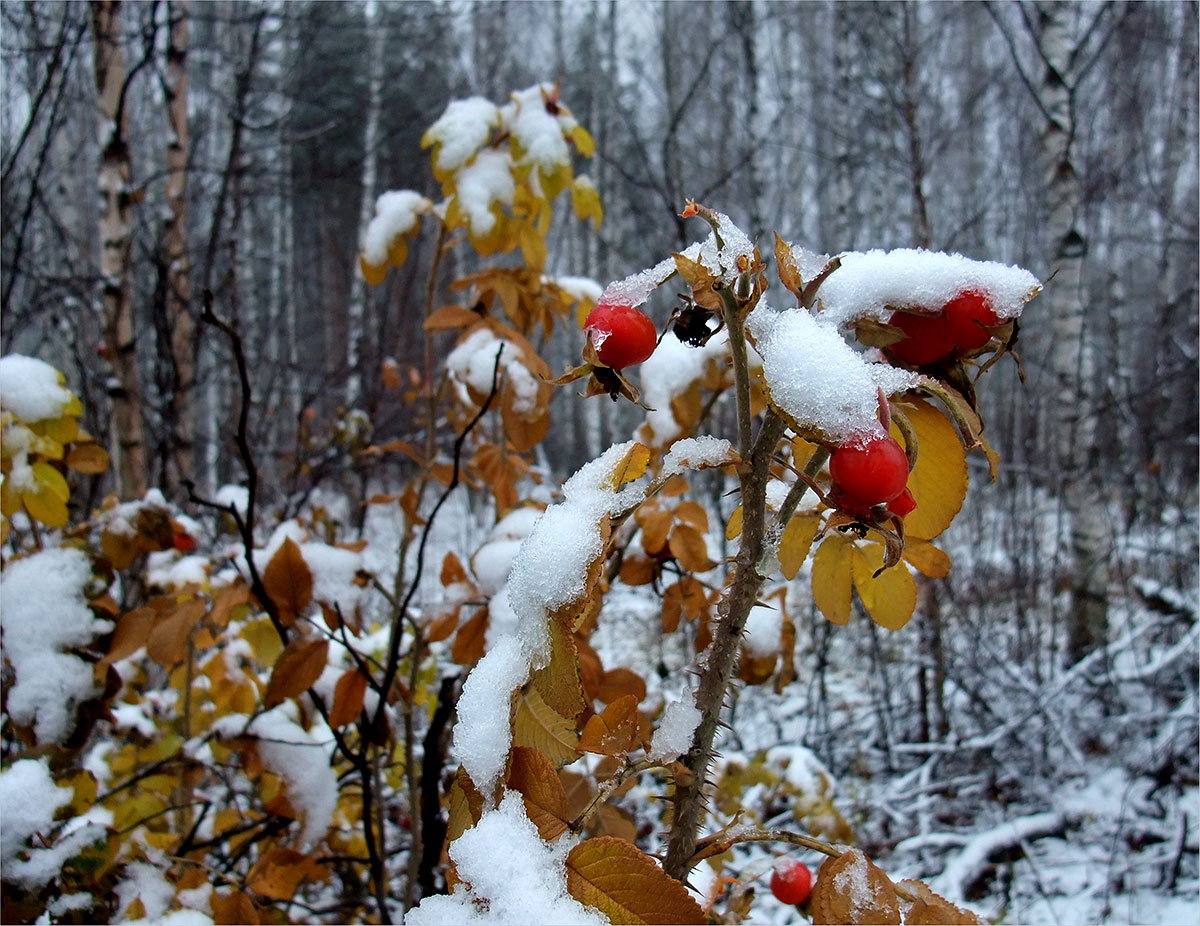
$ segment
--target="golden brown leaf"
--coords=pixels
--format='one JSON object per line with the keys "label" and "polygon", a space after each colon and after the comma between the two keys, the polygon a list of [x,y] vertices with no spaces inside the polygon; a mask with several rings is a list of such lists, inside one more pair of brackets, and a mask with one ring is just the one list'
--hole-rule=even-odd
{"label": "golden brown leaf", "polygon": [[566,861],[568,891],[577,901],[600,910],[613,924],[702,924],[707,922],[704,912],[684,886],[666,874],[653,859],[628,841],[609,836],[587,839],[572,849]]}
{"label": "golden brown leaf", "polygon": [[300,551],[299,547],[291,538],[287,538],[268,563],[263,573],[263,584],[279,611],[280,620],[286,626],[291,626],[312,601],[313,583],[312,574]]}
{"label": "golden brown leaf", "polygon": [[982,922],[977,915],[970,911],[957,906],[932,891],[923,881],[915,880],[900,881],[900,885],[918,898],[909,909],[904,920],[905,926],[976,926]]}
{"label": "golden brown leaf", "polygon": [[286,901],[291,899],[302,882],[310,877],[320,877],[324,870],[312,857],[292,849],[276,847],[267,851],[247,876],[247,888],[263,897]]}
{"label": "golden brown leaf", "polygon": [[302,637],[294,640],[287,645],[276,660],[264,697],[264,704],[268,709],[292,697],[298,696],[307,690],[321,675],[326,664],[328,652],[328,641],[323,638],[310,638]]}
{"label": "golden brown leaf", "polygon": [[624,667],[618,667],[604,672],[599,688],[598,697],[600,701],[607,704],[627,695],[633,695],[639,703],[646,697],[646,685],[642,677],[632,670]]}
{"label": "golden brown leaf", "polygon": [[156,621],[146,641],[147,655],[162,666],[169,668],[183,661],[187,656],[187,642],[192,629],[204,615],[206,608],[205,602],[199,599],[188,599],[177,606]]}
{"label": "golden brown leaf", "polygon": [[640,725],[637,707],[639,700],[634,694],[628,694],[620,697],[607,706],[603,713],[589,718],[579,739],[577,748],[581,751],[613,756],[624,755],[636,747],[640,738]]}
{"label": "golden brown leaf", "polygon": [[368,679],[359,667],[354,667],[343,674],[337,682],[332,705],[330,709],[328,721],[329,726],[335,728],[354,722],[362,711]]}
{"label": "golden brown leaf", "polygon": [[153,608],[141,607],[128,612],[120,618],[114,631],[109,651],[100,661],[101,665],[114,663],[131,655],[146,644],[158,614]]}
{"label": "golden brown leaf", "polygon": [[535,687],[528,687],[518,700],[514,718],[513,746],[532,746],[541,751],[558,767],[578,758],[577,744],[579,739],[575,726],[575,720],[560,714],[547,704]]}
{"label": "golden brown leaf", "polygon": [[825,861],[820,868],[811,896],[813,924],[901,924],[899,902],[894,886],[885,873],[871,862],[861,850],[853,849],[837,857]]}
{"label": "golden brown leaf", "polygon": [[451,652],[451,658],[457,665],[473,665],[483,656],[489,612],[487,607],[483,607],[469,620],[459,628]]}
{"label": "golden brown leaf", "polygon": [[541,751],[530,747],[518,746],[513,748],[512,761],[508,778],[508,787],[522,794],[528,818],[538,829],[541,838],[552,841],[566,831],[570,817],[568,798],[554,763]]}
{"label": "golden brown leaf", "polygon": [[704,572],[713,567],[713,561],[709,558],[707,544],[703,535],[693,527],[687,524],[676,524],[670,534],[668,545],[673,557],[689,572]]}

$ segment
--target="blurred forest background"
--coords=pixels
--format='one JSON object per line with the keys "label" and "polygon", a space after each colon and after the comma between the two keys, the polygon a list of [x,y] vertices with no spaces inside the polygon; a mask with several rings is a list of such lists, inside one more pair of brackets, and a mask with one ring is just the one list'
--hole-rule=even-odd
{"label": "blurred forest background", "polygon": [[[415,465],[361,452],[373,441],[411,438],[415,413],[395,386],[428,375],[420,325],[433,236],[412,242],[409,261],[377,288],[365,287],[358,270],[359,241],[380,192],[407,187],[439,200],[420,137],[451,99],[479,95],[496,102],[540,80],[560,80],[562,99],[597,141],[588,171],[606,208],[598,236],[564,212],[563,233],[551,241],[546,272],[608,282],[650,266],[694,238],[678,215],[688,197],[727,213],[770,251],[773,233],[818,252],[921,246],[1026,266],[1047,285],[1021,319],[1020,366],[1006,361],[992,371],[983,411],[1003,463],[993,485],[982,462],[948,548],[964,568],[937,592],[948,615],[967,629],[959,644],[944,640],[936,619],[915,630],[928,661],[897,669],[938,690],[956,684],[984,723],[1000,704],[1039,704],[1043,667],[1107,652],[1115,607],[1147,609],[1165,621],[1164,647],[1194,638],[1185,660],[1169,664],[1172,742],[1153,740],[1162,705],[1126,714],[1083,750],[1116,749],[1127,723],[1151,727],[1144,761],[1194,792],[1198,432],[1198,22],[1196,2],[1101,3],[585,2],[67,2],[2,3],[2,353],[30,353],[58,366],[84,402],[87,428],[116,450],[117,467],[77,501],[88,511],[110,490],[128,498],[156,485],[184,505],[188,479],[203,493],[242,477],[231,446],[238,385],[225,340],[198,323],[202,291],[211,289],[217,314],[237,323],[250,353],[254,407],[250,421],[265,507],[286,518],[317,490],[362,498]],[[540,467],[557,480],[632,431],[640,419],[632,406],[581,400],[559,389]],[[559,369],[578,362],[579,331],[559,326],[543,351]],[[1195,846],[1195,807],[1162,823],[1171,841],[1183,813],[1181,851]],[[1012,633],[990,650],[971,642],[999,615]],[[876,698],[885,747],[896,710],[885,684]],[[830,628],[818,620],[810,643],[819,672]],[[979,667],[1007,660],[1033,674],[993,672],[986,686]],[[921,708],[922,722],[945,729],[945,705]],[[662,292],[648,308],[660,328],[672,308]],[[714,490],[712,504],[727,516],[732,503]],[[443,281],[473,269],[454,264]]]}

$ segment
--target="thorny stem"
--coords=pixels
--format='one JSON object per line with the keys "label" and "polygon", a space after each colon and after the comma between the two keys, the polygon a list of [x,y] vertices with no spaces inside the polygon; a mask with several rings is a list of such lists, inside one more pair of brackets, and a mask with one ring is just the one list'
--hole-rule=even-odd
{"label": "thorny stem", "polygon": [[[749,612],[756,602],[765,577],[758,569],[763,556],[766,520],[766,487],[776,446],[787,426],[773,411],[768,411],[752,447],[747,433],[742,439],[744,465],[740,472],[743,524],[733,581],[728,596],[722,601],[713,639],[694,699],[701,715],[690,750],[681,761],[687,773],[676,776],[674,799],[674,819],[668,842],[664,871],[678,880],[683,880],[690,868],[704,809],[704,791],[716,732]],[[739,430],[749,431],[749,379],[743,340],[740,350],[732,350],[738,394]],[[734,330],[740,331],[735,317],[731,332],[731,347],[736,340]]]}
{"label": "thorny stem", "polygon": [[647,758],[625,765],[601,785],[597,792],[583,809],[569,824],[570,831],[576,833],[581,832],[597,811],[617,789],[627,781],[645,771],[662,766],[661,762]]}

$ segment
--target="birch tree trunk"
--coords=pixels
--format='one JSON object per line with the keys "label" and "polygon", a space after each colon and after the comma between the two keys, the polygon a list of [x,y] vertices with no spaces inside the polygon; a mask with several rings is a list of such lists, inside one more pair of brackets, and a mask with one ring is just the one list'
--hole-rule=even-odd
{"label": "birch tree trunk", "polygon": [[[359,230],[365,229],[373,216],[378,183],[378,154],[380,117],[384,71],[384,27],[377,0],[366,0],[364,14],[369,53],[367,110],[364,131],[364,151],[359,223]],[[346,354],[347,377],[345,399],[348,409],[361,400],[362,378],[359,368],[361,357],[361,342],[372,292],[366,285],[361,273],[356,269],[352,276],[352,286],[348,307]]]}
{"label": "birch tree trunk", "polygon": [[169,400],[171,459],[179,484],[192,480],[194,475],[195,430],[194,393],[198,352],[197,327],[191,304],[190,263],[187,243],[186,202],[189,141],[187,56],[189,40],[189,12],[187,0],[172,0],[168,4],[169,37],[163,86],[169,130],[166,154],[166,195],[167,216],[163,228],[162,249],[167,278],[166,301],[174,376],[173,390]]}
{"label": "birch tree trunk", "polygon": [[105,337],[112,354],[114,381],[110,389],[113,413],[112,451],[117,492],[123,498],[142,498],[147,488],[147,457],[142,409],[142,389],[137,359],[130,272],[134,195],[130,188],[131,166],[127,135],[126,90],[128,83],[119,25],[120,0],[94,0],[90,7],[94,49],[94,68],[100,151],[100,166],[98,171],[100,266]]}
{"label": "birch tree trunk", "polygon": [[1088,247],[1081,216],[1082,194],[1075,155],[1075,92],[1082,49],[1074,39],[1070,22],[1076,12],[1074,4],[1045,3],[1037,6],[1037,38],[1045,68],[1039,98],[1046,117],[1039,142],[1047,171],[1048,233],[1056,273],[1045,292],[1053,327],[1053,410],[1057,439],[1056,453],[1061,497],[1068,518],[1070,603],[1067,620],[1067,656],[1073,663],[1107,641],[1107,607],[1108,561],[1112,539],[1094,464],[1096,457],[1096,373],[1091,332],[1085,310],[1083,270]]}

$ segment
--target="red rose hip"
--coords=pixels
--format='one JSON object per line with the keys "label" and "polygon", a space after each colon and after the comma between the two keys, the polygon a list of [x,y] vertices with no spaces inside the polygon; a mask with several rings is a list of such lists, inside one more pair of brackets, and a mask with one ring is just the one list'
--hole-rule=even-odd
{"label": "red rose hip", "polygon": [[997,326],[1001,321],[993,309],[987,296],[977,291],[967,291],[957,295],[947,303],[943,310],[948,331],[958,349],[964,351],[974,350],[985,345],[992,335],[988,329]]}
{"label": "red rose hip", "polygon": [[601,363],[614,369],[620,369],[643,362],[652,354],[657,343],[657,330],[648,315],[629,305],[601,303],[594,308],[585,320],[585,328]]}
{"label": "red rose hip", "polygon": [[899,360],[913,366],[922,366],[940,359],[955,349],[955,341],[943,317],[900,311],[893,313],[888,323],[904,332],[906,336],[901,340],[888,346],[888,351]]}
{"label": "red rose hip", "polygon": [[899,443],[888,434],[870,436],[865,443],[850,443],[837,447],[831,452],[829,462],[830,475],[843,496],[856,506],[869,507],[890,502],[904,492],[909,474],[907,455]]}
{"label": "red rose hip", "polygon": [[786,857],[776,861],[774,870],[770,879],[770,889],[776,898],[786,904],[799,904],[808,898],[811,892],[812,878],[810,869],[801,862]]}

